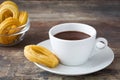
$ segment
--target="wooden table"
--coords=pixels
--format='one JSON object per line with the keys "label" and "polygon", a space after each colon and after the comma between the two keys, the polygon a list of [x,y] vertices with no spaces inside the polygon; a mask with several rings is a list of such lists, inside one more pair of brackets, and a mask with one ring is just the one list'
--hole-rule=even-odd
{"label": "wooden table", "polygon": [[[120,1],[118,0],[100,0],[85,0],[77,1],[79,0],[68,1],[60,0],[62,1],[52,0],[41,1],[35,0],[29,0],[31,1],[25,0],[13,0],[20,6],[18,7],[22,10],[26,10],[29,12],[29,16],[31,20],[31,26],[30,30],[26,33],[25,39],[22,42],[15,46],[9,47],[0,47],[0,80],[31,80],[29,79],[38,80],[120,80]],[[50,73],[43,70],[39,68],[34,64],[26,59],[23,54],[23,50],[25,45],[32,44],[36,44],[47,39],[48,39],[48,30],[53,26],[60,23],[64,23],[67,22],[76,22],[85,23],[90,25],[94,27],[98,32],[98,36],[106,37],[109,43],[109,47],[111,47],[114,52],[115,56],[115,58],[112,64],[106,68],[102,70],[88,75],[80,76],[63,76]],[[1,3],[4,0],[0,0]]]}

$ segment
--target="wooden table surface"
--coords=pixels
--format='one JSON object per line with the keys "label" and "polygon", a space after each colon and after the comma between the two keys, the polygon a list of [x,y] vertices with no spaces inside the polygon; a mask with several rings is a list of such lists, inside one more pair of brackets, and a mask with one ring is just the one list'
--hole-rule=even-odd
{"label": "wooden table surface", "polygon": [[[82,1],[75,0],[71,1],[63,0],[59,1],[55,0],[48,0],[44,1],[34,0],[14,0],[18,5],[21,10],[26,10],[29,12],[29,16],[31,21],[31,26],[30,30],[26,33],[25,39],[20,43],[17,45],[10,47],[0,47],[0,80],[49,80],[120,80],[120,1],[118,0],[80,0]],[[106,68],[100,71],[91,74],[80,76],[65,76],[53,74],[43,70],[39,68],[34,64],[26,59],[23,54],[23,50],[25,45],[32,44],[36,44],[47,39],[48,39],[48,30],[53,26],[60,23],[64,23],[67,22],[77,22],[84,23],[88,24],[92,26],[98,31],[98,35],[96,36],[106,37],[109,43],[109,47],[111,47],[114,52],[115,58],[112,64]],[[0,0],[1,3],[4,0]]]}

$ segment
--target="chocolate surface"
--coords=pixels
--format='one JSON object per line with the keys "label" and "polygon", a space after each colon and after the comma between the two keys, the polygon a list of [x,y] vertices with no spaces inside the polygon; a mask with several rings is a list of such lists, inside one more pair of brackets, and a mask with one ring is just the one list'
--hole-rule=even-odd
{"label": "chocolate surface", "polygon": [[91,36],[87,34],[82,32],[76,31],[64,31],[66,32],[61,32],[54,35],[56,37],[61,39],[70,40],[79,40],[84,39],[89,37]]}

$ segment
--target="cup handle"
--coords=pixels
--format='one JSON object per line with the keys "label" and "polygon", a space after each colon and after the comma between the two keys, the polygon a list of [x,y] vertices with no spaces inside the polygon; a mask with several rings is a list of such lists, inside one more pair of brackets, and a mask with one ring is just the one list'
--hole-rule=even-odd
{"label": "cup handle", "polygon": [[102,49],[106,48],[108,45],[108,41],[104,38],[100,37],[96,39],[96,47],[95,45],[96,48],[101,50]]}
{"label": "cup handle", "polygon": [[101,37],[100,37],[96,39],[95,47],[94,48],[92,53],[94,54],[90,54],[92,55],[90,57],[94,56],[96,53],[97,55],[96,50],[98,52],[104,49],[108,46],[108,42],[105,38]]}

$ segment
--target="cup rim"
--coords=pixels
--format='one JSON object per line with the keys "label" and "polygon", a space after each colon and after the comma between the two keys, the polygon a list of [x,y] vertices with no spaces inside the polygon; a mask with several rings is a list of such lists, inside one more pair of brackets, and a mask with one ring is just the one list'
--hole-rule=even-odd
{"label": "cup rim", "polygon": [[[58,24],[54,26],[51,28],[50,27],[49,34],[49,38],[50,36],[58,40],[64,41],[73,42],[82,41],[91,39],[92,37],[96,37],[97,33],[96,29],[90,25],[82,23],[60,23],[62,24]],[[52,36],[52,32],[51,34],[52,30],[59,26],[66,25],[69,24],[73,24],[84,25],[89,27],[93,29],[95,33],[95,34],[91,36],[90,34],[90,37],[84,39],[76,40],[69,40],[58,38],[53,35]]]}

